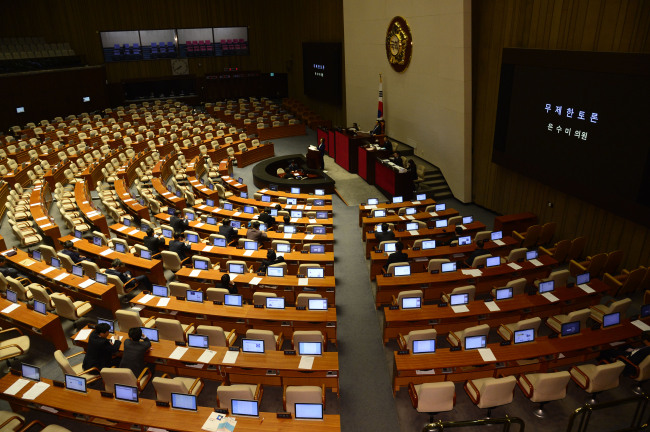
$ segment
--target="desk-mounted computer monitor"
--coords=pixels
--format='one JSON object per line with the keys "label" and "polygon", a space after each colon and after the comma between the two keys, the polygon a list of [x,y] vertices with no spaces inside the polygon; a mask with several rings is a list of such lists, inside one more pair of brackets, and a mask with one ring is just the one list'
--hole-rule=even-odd
{"label": "desk-mounted computer monitor", "polygon": [[393,268],[393,272],[394,276],[410,276],[411,272],[410,265],[404,265],[400,266],[394,266]]}
{"label": "desk-mounted computer monitor", "polygon": [[87,393],[87,387],[86,378],[73,375],[64,374],[65,384],[65,388],[69,390],[74,391],[81,393]]}
{"label": "desk-mounted computer monitor", "polygon": [[299,342],[298,347],[298,355],[317,356],[322,356],[322,342]]}
{"label": "desk-mounted computer monitor", "polygon": [[535,331],[532,327],[528,329],[524,329],[515,331],[513,335],[513,340],[514,344],[526,343],[534,341],[535,337]]}
{"label": "desk-mounted computer monitor", "polygon": [[24,363],[22,363],[21,368],[22,377],[31,380],[36,381],[40,381],[41,377],[40,368],[35,366]]}
{"label": "desk-mounted computer monitor", "polygon": [[450,301],[449,299],[450,306],[465,305],[469,303],[469,294],[465,293],[461,293],[459,294],[451,294],[449,297]]}
{"label": "desk-mounted computer monitor", "polygon": [[434,240],[423,240],[421,244],[421,249],[424,250],[435,249],[436,247],[436,241]]}
{"label": "desk-mounted computer monitor", "polygon": [[188,345],[189,347],[205,349],[209,348],[209,339],[207,335],[195,334],[188,334]]}
{"label": "desk-mounted computer monitor", "polygon": [[229,264],[228,272],[234,274],[244,274],[245,266],[244,264],[232,263]]}
{"label": "desk-mounted computer monitor", "polygon": [[191,302],[202,303],[204,295],[203,291],[186,290],[186,300]]}
{"label": "desk-mounted computer monitor", "polygon": [[473,216],[466,216],[462,218],[462,224],[464,225],[471,224],[473,221]]}
{"label": "desk-mounted computer monitor", "polygon": [[419,228],[419,224],[416,222],[410,222],[406,224],[406,230],[409,231],[417,231]]}
{"label": "desk-mounted computer monitor", "polygon": [[283,253],[290,253],[291,251],[291,245],[286,243],[277,243],[276,246],[276,252]]}
{"label": "desk-mounted computer monitor", "polygon": [[261,201],[264,202],[271,202],[271,197],[268,195],[262,195],[260,198]]}
{"label": "desk-mounted computer monitor", "polygon": [[369,198],[367,201],[367,205],[377,205],[378,203],[378,199],[376,198]]}
{"label": "desk-mounted computer monitor", "polygon": [[569,336],[577,334],[579,334],[581,330],[580,329],[580,321],[571,321],[573,322],[569,322],[562,324],[561,329],[561,336]]}
{"label": "desk-mounted computer monitor", "polygon": [[496,256],[498,257],[488,257],[486,260],[486,268],[499,266],[501,264],[500,257]]}
{"label": "desk-mounted computer monitor", "polygon": [[324,269],[322,268],[307,268],[307,278],[324,278]]}
{"label": "desk-mounted computer monitor", "polygon": [[267,276],[272,277],[284,277],[284,267],[280,266],[276,267],[269,266],[268,268],[267,266]]}
{"label": "desk-mounted computer monitor", "polygon": [[308,310],[327,310],[328,306],[326,298],[312,298],[308,299]]}
{"label": "desk-mounted computer monitor", "polygon": [[465,350],[478,349],[485,348],[487,343],[487,337],[484,335],[479,335],[477,336],[469,336],[465,338]]}
{"label": "desk-mounted computer monitor", "polygon": [[584,273],[583,273],[576,276],[576,284],[579,285],[588,284],[590,281],[590,273],[588,272]]}
{"label": "desk-mounted computer monitor", "polygon": [[495,232],[491,232],[490,237],[491,240],[493,241],[502,239],[503,235],[502,231],[493,231]]}
{"label": "desk-mounted computer monitor", "polygon": [[611,327],[612,326],[619,325],[620,323],[620,312],[614,312],[616,313],[606,314],[603,317],[603,328]]}
{"label": "desk-mounted computer monitor", "polygon": [[442,203],[443,204],[436,204],[435,207],[435,212],[444,211],[446,210],[446,204]]}
{"label": "desk-mounted computer monitor", "polygon": [[34,307],[34,311],[43,315],[47,315],[47,307],[46,303],[36,300],[34,300],[33,307]]}
{"label": "desk-mounted computer monitor", "polygon": [[224,297],[224,305],[229,306],[233,306],[242,307],[242,296],[238,294],[225,294]]}
{"label": "desk-mounted computer monitor", "polygon": [[224,238],[214,238],[213,241],[213,245],[219,247],[225,247],[227,246],[226,239]]}
{"label": "desk-mounted computer monitor", "polygon": [[258,242],[256,241],[245,241],[244,244],[244,249],[246,250],[250,250],[254,251],[258,250]]}
{"label": "desk-mounted computer monitor", "polygon": [[446,219],[439,219],[435,221],[435,227],[438,228],[443,228],[448,226],[448,220]]}
{"label": "desk-mounted computer monitor", "polygon": [[171,393],[171,408],[176,409],[187,411],[197,411],[197,396],[195,395],[183,393]]}
{"label": "desk-mounted computer monitor", "polygon": [[416,196],[416,200],[419,201],[425,201],[427,199],[426,194],[427,193],[423,193],[421,194],[417,194]]}
{"label": "desk-mounted computer monitor", "polygon": [[115,399],[124,401],[137,403],[139,401],[138,394],[138,390],[136,387],[127,385],[115,384]]}
{"label": "desk-mounted computer monitor", "polygon": [[143,336],[148,338],[151,342],[158,342],[159,340],[159,333],[157,329],[149,328],[145,327],[141,327],[142,332]]}
{"label": "desk-mounted computer monitor", "polygon": [[541,294],[546,292],[550,292],[554,291],[554,280],[550,280],[550,281],[539,282],[539,293]]}
{"label": "desk-mounted computer monitor", "polygon": [[315,195],[318,196],[324,196],[325,194],[325,190],[323,189],[315,189],[314,192]]}
{"label": "desk-mounted computer monitor", "polygon": [[435,353],[435,339],[425,339],[421,340],[413,340],[413,354],[428,354]]}
{"label": "desk-mounted computer monitor", "polygon": [[264,345],[264,340],[251,339],[244,338],[242,341],[242,353],[249,353],[264,354],[265,350]]}
{"label": "desk-mounted computer monitor", "polygon": [[115,320],[98,317],[97,320],[97,324],[108,324],[109,326],[109,332],[111,333],[115,333]]}
{"label": "desk-mounted computer monitor", "polygon": [[500,288],[496,289],[495,294],[496,301],[497,300],[504,300],[509,299],[513,297],[513,288],[511,287],[503,287],[505,288]]}
{"label": "desk-mounted computer monitor", "polygon": [[285,309],[285,299],[282,297],[266,297],[266,308],[269,309]]}
{"label": "desk-mounted computer monitor", "polygon": [[231,399],[231,415],[234,416],[252,417],[256,418],[259,417],[259,410],[258,401],[254,400]]}
{"label": "desk-mounted computer monitor", "polygon": [[451,262],[447,263],[442,263],[441,266],[441,273],[455,272],[457,268],[456,267],[457,262]]}
{"label": "desk-mounted computer monitor", "polygon": [[383,247],[385,253],[391,253],[396,251],[396,242],[386,242]]}
{"label": "desk-mounted computer monitor", "polygon": [[161,285],[153,284],[152,287],[152,293],[154,296],[161,297],[168,297],[169,295],[169,288],[165,286]]}
{"label": "desk-mounted computer monitor", "polygon": [[401,300],[401,308],[404,309],[420,309],[421,307],[421,300],[423,300],[419,297],[403,297]]}
{"label": "desk-mounted computer monitor", "polygon": [[471,236],[463,236],[458,238],[458,245],[461,246],[465,245],[469,245],[472,243],[471,238]]}
{"label": "desk-mounted computer monitor", "polygon": [[290,192],[293,194],[299,194],[301,193],[301,189],[298,187],[291,187]]}
{"label": "desk-mounted computer monitor", "polygon": [[402,203],[403,201],[403,197],[401,196],[394,196],[392,199],[392,203]]}
{"label": "desk-mounted computer monitor", "polygon": [[535,250],[531,251],[527,251],[526,254],[526,260],[531,261],[529,260],[537,259],[538,257],[538,252]]}

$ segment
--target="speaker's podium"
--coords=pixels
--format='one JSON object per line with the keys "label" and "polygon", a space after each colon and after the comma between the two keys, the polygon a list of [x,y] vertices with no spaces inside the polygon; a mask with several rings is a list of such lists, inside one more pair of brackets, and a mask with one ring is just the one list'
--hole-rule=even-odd
{"label": "speaker's podium", "polygon": [[324,169],[321,165],[320,158],[320,153],[316,146],[310,145],[307,152],[306,157],[306,163],[308,168],[313,169]]}
{"label": "speaker's podium", "polygon": [[370,142],[374,142],[374,136],[368,133],[362,132],[355,132],[348,129],[346,130],[337,130],[335,134],[335,152],[334,157],[337,164],[351,173],[358,173],[359,168],[358,167],[359,162],[358,155],[358,148],[364,146]]}

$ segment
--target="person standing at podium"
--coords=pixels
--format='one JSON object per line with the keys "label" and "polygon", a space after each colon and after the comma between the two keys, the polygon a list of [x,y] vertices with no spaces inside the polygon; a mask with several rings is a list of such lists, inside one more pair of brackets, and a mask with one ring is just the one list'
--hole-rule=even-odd
{"label": "person standing at podium", "polygon": [[323,169],[323,172],[327,172],[325,169],[324,163],[325,145],[324,138],[321,138],[317,147],[318,150],[320,155],[320,165],[322,171]]}

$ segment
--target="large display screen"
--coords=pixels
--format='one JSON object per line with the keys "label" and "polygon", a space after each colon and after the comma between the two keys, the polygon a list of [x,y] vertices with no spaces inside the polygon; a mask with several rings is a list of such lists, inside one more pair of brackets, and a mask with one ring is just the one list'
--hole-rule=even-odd
{"label": "large display screen", "polygon": [[650,105],[650,55],[636,54],[504,49],[503,54],[492,160],[508,168],[646,225],[650,224],[650,148],[648,144]]}
{"label": "large display screen", "polygon": [[342,101],[342,47],[341,43],[303,43],[303,82],[305,95],[329,103],[340,105]]}

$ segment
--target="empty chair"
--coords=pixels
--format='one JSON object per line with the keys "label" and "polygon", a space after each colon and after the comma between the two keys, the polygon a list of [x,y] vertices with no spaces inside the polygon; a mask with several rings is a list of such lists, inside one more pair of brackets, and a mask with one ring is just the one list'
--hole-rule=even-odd
{"label": "empty chair", "polygon": [[400,266],[407,266],[410,264],[407,262],[396,262],[398,263],[393,263],[389,264],[387,270],[386,269],[386,274],[390,274],[390,275],[394,274],[394,268]]}
{"label": "empty chair", "polygon": [[437,331],[431,327],[430,329],[416,330],[412,330],[405,336],[400,333],[398,335],[398,342],[400,350],[409,350],[409,352],[413,353],[413,342],[419,340],[429,340],[431,339],[436,340],[437,336]]}
{"label": "empty chair", "polygon": [[309,300],[310,299],[320,299],[323,297],[319,294],[311,293],[299,293],[296,298],[296,307],[302,307],[306,308],[308,306]]}
{"label": "empty chair", "polygon": [[474,301],[476,289],[475,285],[468,285],[454,288],[450,294],[443,293],[441,300],[448,303],[451,295],[460,294],[468,294],[468,301],[470,302]]}
{"label": "empty chair", "polygon": [[223,303],[224,301],[224,296],[229,293],[228,289],[224,288],[217,288],[211,287],[213,288],[208,288],[206,291],[206,296],[208,301],[219,301]]}
{"label": "empty chair", "polygon": [[54,357],[61,369],[63,373],[71,375],[85,378],[88,384],[101,378],[99,374],[100,371],[95,367],[87,370],[83,370],[82,362],[73,366],[70,363],[70,359],[85,354],[83,350],[66,358],[60,349],[54,352]]}
{"label": "empty chair", "polygon": [[645,267],[640,267],[631,271],[624,270],[622,274],[618,276],[613,276],[608,273],[604,273],[604,281],[611,287],[617,290],[615,296],[616,297],[636,292],[640,287],[648,271]]}
{"label": "empty chair", "polygon": [[465,339],[470,336],[487,336],[490,329],[489,325],[485,324],[480,325],[471,327],[465,329],[461,331],[453,332],[455,331],[450,331],[447,337],[447,341],[454,347],[459,346],[464,346]]}
{"label": "empty chair", "polygon": [[490,418],[492,408],[510,403],[513,399],[513,391],[517,380],[513,375],[501,378],[494,378],[492,377],[469,380],[465,383],[464,388],[473,403],[479,408],[487,408],[487,418]]}
{"label": "empty chair", "polygon": [[567,254],[566,261],[576,260],[581,257],[585,247],[586,243],[586,237],[578,237],[571,241],[571,246]]}
{"label": "empty chair", "polygon": [[525,234],[521,234],[516,231],[512,230],[512,237],[516,240],[520,241],[520,247],[531,248],[537,245],[541,233],[542,227],[539,225],[530,225]]}
{"label": "empty chair", "polygon": [[251,329],[248,329],[246,333],[246,338],[251,339],[264,340],[264,348],[265,352],[268,351],[281,350],[283,342],[283,336],[281,331],[279,335],[275,335],[271,330]]}
{"label": "empty chair", "polygon": [[569,270],[563,269],[565,270],[558,270],[551,272],[548,277],[540,280],[535,280],[534,283],[535,286],[538,287],[540,282],[554,281],[554,287],[557,288],[562,287],[566,287],[568,279],[570,275]]}
{"label": "empty chair", "polygon": [[300,342],[319,342],[321,345],[321,352],[326,351],[326,341],[321,331],[317,330],[298,330],[293,332],[292,339],[292,344],[294,349],[298,351]]}
{"label": "empty chair", "polygon": [[191,324],[183,324],[179,321],[174,319],[158,318],[156,321],[156,328],[159,332],[159,336],[161,339],[170,340],[178,342],[185,342],[187,339],[187,334],[193,333],[195,328],[193,323]]}
{"label": "empty chair", "polygon": [[569,251],[571,247],[571,241],[567,239],[558,242],[552,247],[548,249],[540,245],[539,251],[547,255],[551,256],[557,261],[561,264],[565,262],[567,258]]}
{"label": "empty chair", "polygon": [[507,341],[513,341],[515,331],[527,329],[534,329],[534,333],[536,338],[538,331],[539,327],[541,324],[541,317],[535,317],[527,319],[521,320],[515,323],[505,324],[501,324],[496,333],[503,339]]}
{"label": "empty chair", "polygon": [[588,272],[591,278],[595,278],[599,276],[602,272],[606,263],[608,254],[604,253],[600,253],[591,257],[587,257],[586,261],[578,262],[572,259],[569,263],[569,270],[572,276]]}
{"label": "empty chair", "polygon": [[455,392],[455,386],[453,382],[449,381],[442,382],[415,384],[410,382],[408,387],[409,395],[413,406],[418,412],[422,412],[430,414],[430,423],[433,423],[433,418],[436,413],[452,410],[455,404],[456,397]]}
{"label": "empty chair", "polygon": [[235,343],[237,339],[237,335],[235,329],[233,329],[226,334],[222,327],[216,326],[203,325],[199,325],[196,330],[196,334],[204,335],[208,336],[208,340],[209,346],[217,346],[230,347]]}
{"label": "empty chair", "polygon": [[22,284],[21,280],[9,276],[5,276],[8,283],[8,287],[17,294],[17,299],[23,302],[27,302],[32,301],[33,297],[30,286],[31,284],[26,287]]}
{"label": "empty chair", "polygon": [[504,287],[496,287],[491,290],[491,296],[496,298],[496,290],[500,288],[512,288],[513,292],[513,296],[516,295],[522,294],[524,293],[527,282],[526,278],[519,278],[514,280],[509,281]]}
{"label": "empty chair", "polygon": [[483,254],[485,255],[476,256],[473,260],[471,264],[471,267],[476,268],[481,267],[485,267],[487,259],[492,257],[492,255],[490,254]]}
{"label": "empty chair", "polygon": [[546,324],[547,326],[557,333],[560,333],[561,331],[562,324],[569,322],[579,321],[581,330],[585,328],[586,322],[590,315],[590,308],[585,308],[579,310],[573,311],[568,314],[561,314],[550,317],[547,319]]}
{"label": "empty chair", "polygon": [[69,297],[61,293],[55,292],[50,296],[55,305],[57,315],[75,321],[87,314],[92,310],[92,305],[88,302],[78,301],[74,301]]}
{"label": "empty chair", "polygon": [[136,387],[140,393],[145,388],[152,376],[152,372],[146,366],[137,378],[129,368],[103,368],[100,372],[104,385],[105,391],[113,393],[116,384],[124,385]]}
{"label": "empty chair", "polygon": [[11,411],[6,411],[2,410],[4,411],[0,411],[0,426],[2,426],[2,431],[15,432],[20,430],[24,430],[25,421],[24,417],[15,413]]}
{"label": "empty chair", "polygon": [[526,248],[514,248],[516,249],[512,249],[506,258],[506,261],[510,263],[522,261],[525,259],[527,250]]}
{"label": "empty chair", "polygon": [[29,336],[25,336],[20,329],[14,327],[6,329],[0,331],[0,334],[3,339],[0,343],[0,361],[4,360],[8,360],[21,355],[29,351],[30,345],[30,341]]}
{"label": "empty chair", "polygon": [[619,378],[626,365],[621,361],[615,362],[598,365],[590,364],[575,366],[570,369],[571,379],[581,388],[592,395],[594,399],[596,394],[606,390],[618,387],[619,383]]}
{"label": "empty chair", "polygon": [[543,405],[551,401],[563,399],[566,395],[567,386],[571,376],[569,372],[565,371],[559,371],[561,372],[521,374],[518,379],[517,383],[523,394],[533,402],[539,403],[539,408],[533,412],[538,417],[544,417]]}
{"label": "empty chair", "polygon": [[164,402],[171,402],[171,393],[176,393],[193,395],[198,396],[204,387],[203,383],[200,378],[178,377],[171,378],[168,374],[164,374],[160,377],[155,377],[152,381],[156,394],[156,400]]}
{"label": "empty chair", "polygon": [[325,388],[324,384],[320,386],[284,386],[283,393],[283,403],[284,411],[290,413],[295,416],[295,403],[308,403],[323,404],[323,409],[325,405]]}
{"label": "empty chair", "polygon": [[601,304],[593,306],[590,306],[590,317],[599,324],[603,324],[603,316],[607,314],[620,313],[621,320],[625,317],[627,309],[628,309],[632,302],[630,298],[624,298],[616,301],[610,300],[609,305]]}
{"label": "empty chair", "polygon": [[155,317],[149,317],[143,321],[138,312],[133,310],[128,310],[124,309],[122,310],[118,310],[115,312],[115,316],[118,322],[119,329],[125,332],[134,327],[142,327],[153,328],[156,323]]}
{"label": "empty chair", "polygon": [[277,297],[277,294],[269,292],[263,292],[259,291],[261,292],[255,292],[253,295],[253,304],[256,305],[265,305],[266,303],[266,298],[273,297]]}
{"label": "empty chair", "polygon": [[55,310],[55,305],[51,298],[49,293],[46,287],[38,286],[35,283],[30,289],[33,299],[41,302],[45,304],[48,311],[52,311]]}
{"label": "empty chair", "polygon": [[255,400],[260,402],[263,394],[263,389],[261,384],[233,384],[229,385],[220,385],[217,389],[217,406],[220,408],[231,408],[231,399],[248,400]]}
{"label": "empty chair", "polygon": [[605,273],[614,274],[618,274],[618,269],[621,263],[623,256],[623,250],[617,250],[611,252],[607,254],[607,259],[599,275],[600,277]]}
{"label": "empty chair", "polygon": [[403,299],[408,298],[419,298],[421,306],[424,300],[423,297],[423,290],[407,290],[399,292],[397,297],[393,297],[393,305],[397,305],[401,310],[403,303]]}

